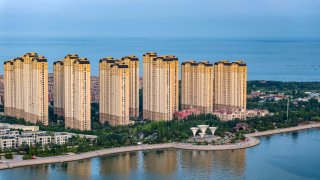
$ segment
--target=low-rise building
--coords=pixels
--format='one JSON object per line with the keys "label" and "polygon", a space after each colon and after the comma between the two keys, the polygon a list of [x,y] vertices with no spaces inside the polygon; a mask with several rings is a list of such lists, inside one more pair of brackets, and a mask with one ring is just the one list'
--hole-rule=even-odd
{"label": "low-rise building", "polygon": [[16,139],[15,137],[5,136],[6,137],[1,137],[0,140],[0,146],[1,150],[9,148],[15,148],[16,146]]}
{"label": "low-rise building", "polygon": [[[34,127],[39,127],[37,126],[31,126],[31,128],[28,128],[28,126],[18,125],[14,125],[2,123],[0,123],[0,149],[13,148],[17,148],[22,146],[25,145],[31,146],[36,144],[37,143],[41,145],[55,144],[59,145],[66,144],[70,138],[75,137],[73,136],[78,136],[81,138],[85,138],[90,140],[91,142],[96,141],[97,137],[97,136],[93,135],[79,134],[64,132],[53,132],[39,131],[39,129]],[[19,131],[12,131],[13,127],[20,127],[16,129],[22,130],[21,132]],[[31,130],[37,130],[35,131],[29,131]]]}
{"label": "low-rise building", "polygon": [[79,136],[77,137],[88,139],[92,142],[96,141],[97,140],[97,136],[95,135],[90,135],[82,134],[68,133],[69,134],[73,137],[75,136]]}
{"label": "low-rise building", "polygon": [[41,145],[45,145],[53,143],[52,140],[52,136],[47,134],[40,134],[36,136],[36,143],[39,143]]}
{"label": "low-rise building", "polygon": [[11,137],[15,137],[19,135],[19,131],[11,131],[6,134],[7,135]]}
{"label": "low-rise building", "polygon": [[179,120],[186,118],[191,115],[198,115],[202,112],[200,110],[192,108],[192,109],[183,110],[183,111],[174,112],[174,117],[178,119]]}
{"label": "low-rise building", "polygon": [[219,109],[217,110],[216,110],[212,113],[216,116],[222,121],[227,121],[235,119],[239,119],[244,120],[245,110],[242,110],[230,111],[226,109]]}
{"label": "low-rise building", "polygon": [[0,127],[7,127],[9,129],[15,129],[19,130],[17,129],[24,131],[39,131],[39,126],[28,126],[16,124],[0,123]]}
{"label": "low-rise building", "polygon": [[21,135],[28,136],[34,136],[32,137],[36,138],[36,136],[44,134],[46,134],[46,131],[23,131],[22,130]]}
{"label": "low-rise building", "polygon": [[62,132],[63,133],[59,132],[56,132],[58,133],[54,133],[53,139],[53,143],[56,144],[61,145],[66,143],[72,136],[70,133],[66,133]]}
{"label": "low-rise building", "polygon": [[17,137],[15,136],[19,135],[19,131],[11,131],[9,127],[8,129],[8,126],[3,125],[1,126],[0,127],[0,137],[8,137],[6,136],[13,137]]}
{"label": "low-rise building", "polygon": [[21,135],[16,138],[17,140],[17,146],[19,147],[25,145],[31,146],[35,144],[35,137],[34,137],[31,135]]}
{"label": "low-rise building", "polygon": [[227,121],[231,120],[236,119],[246,120],[247,118],[258,117],[263,117],[267,115],[270,115],[269,111],[265,109],[260,109],[244,110],[240,109],[232,111],[229,111],[225,109],[218,109],[220,110],[216,110],[212,113],[215,115],[222,121]]}
{"label": "low-rise building", "polygon": [[11,125],[10,128],[13,129],[19,129],[25,131],[39,131],[39,126],[32,126],[18,125]]}
{"label": "low-rise building", "polygon": [[270,113],[267,109],[254,109],[252,110],[247,110],[245,114],[245,118],[256,117],[256,116],[259,117],[263,117],[271,114]]}
{"label": "low-rise building", "polygon": [[8,128],[5,126],[1,126],[0,129],[0,135],[5,135],[9,133],[10,132],[10,128]]}

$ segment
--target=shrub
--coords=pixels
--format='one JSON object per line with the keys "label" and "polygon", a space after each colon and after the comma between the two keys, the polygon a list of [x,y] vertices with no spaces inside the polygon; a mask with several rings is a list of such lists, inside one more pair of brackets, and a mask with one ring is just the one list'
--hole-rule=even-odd
{"label": "shrub", "polygon": [[5,158],[8,159],[13,159],[13,156],[11,152],[9,152],[5,154]]}

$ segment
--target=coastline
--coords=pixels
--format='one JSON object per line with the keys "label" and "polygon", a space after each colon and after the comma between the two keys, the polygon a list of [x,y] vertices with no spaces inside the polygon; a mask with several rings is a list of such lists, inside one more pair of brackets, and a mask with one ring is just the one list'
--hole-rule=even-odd
{"label": "coastline", "polygon": [[195,145],[184,143],[172,143],[144,145],[140,145],[123,147],[111,148],[94,151],[79,154],[55,156],[36,159],[31,160],[27,160],[13,161],[0,163],[0,170],[26,166],[30,166],[43,164],[47,164],[67,162],[74,161],[96,157],[101,156],[122,153],[136,151],[154,150],[161,149],[166,149],[170,148],[188,150],[200,150],[213,151],[232,150],[248,148],[253,147],[259,144],[260,140],[255,137],[266,136],[276,134],[296,131],[315,128],[320,128],[320,123],[311,123],[313,124],[301,125],[294,127],[285,128],[265,131],[248,134],[246,134],[247,140],[243,142],[235,143],[237,144],[217,145]]}
{"label": "coastline", "polygon": [[271,135],[276,134],[284,133],[288,132],[292,132],[296,131],[309,129],[316,128],[320,128],[320,124],[319,122],[317,123],[312,123],[304,125],[299,125],[294,127],[284,128],[277,129],[264,131],[253,133],[247,134],[248,136],[253,137],[258,137]]}

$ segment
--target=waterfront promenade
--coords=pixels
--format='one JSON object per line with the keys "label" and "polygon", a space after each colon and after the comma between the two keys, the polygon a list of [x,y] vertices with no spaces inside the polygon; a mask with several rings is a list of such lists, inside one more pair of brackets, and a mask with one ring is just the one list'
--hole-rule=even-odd
{"label": "waterfront promenade", "polygon": [[0,163],[0,170],[5,169],[19,167],[36,165],[43,164],[48,164],[66,162],[74,161],[91,158],[99,156],[121,153],[136,151],[141,151],[161,149],[165,149],[172,148],[176,149],[193,150],[221,151],[222,150],[231,150],[249,148],[258,145],[260,142],[260,140],[254,137],[265,136],[275,134],[295,131],[314,128],[320,128],[320,123],[314,123],[306,125],[302,125],[295,127],[286,128],[266,131],[247,134],[246,137],[247,137],[245,141],[234,144],[218,145],[195,145],[184,143],[170,143],[160,144],[142,145],[122,147],[111,148],[84,153],[71,155],[66,155],[49,157],[41,158],[30,160],[15,160],[13,161]]}
{"label": "waterfront promenade", "polygon": [[296,127],[282,128],[272,130],[257,132],[249,134],[247,134],[247,136],[254,137],[267,136],[269,135],[282,133],[291,132],[302,130],[316,128],[320,128],[320,123],[310,123],[310,124],[295,126]]}

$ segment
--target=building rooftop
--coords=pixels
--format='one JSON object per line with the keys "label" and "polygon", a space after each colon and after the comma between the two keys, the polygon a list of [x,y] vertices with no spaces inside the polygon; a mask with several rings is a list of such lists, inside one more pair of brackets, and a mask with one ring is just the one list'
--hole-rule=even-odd
{"label": "building rooftop", "polygon": [[0,138],[1,139],[14,139],[15,141],[16,137],[12,136],[3,136],[1,137]]}
{"label": "building rooftop", "polygon": [[49,134],[37,134],[37,137],[42,136],[40,137],[50,136],[51,138],[51,135]]}
{"label": "building rooftop", "polygon": [[53,132],[53,135],[72,135],[70,133],[64,132]]}
{"label": "building rooftop", "polygon": [[78,59],[79,58],[78,54],[68,54],[64,57],[67,58],[74,59]]}
{"label": "building rooftop", "polygon": [[128,65],[126,64],[115,64],[117,63],[113,64],[112,63],[111,67],[117,66],[119,68],[128,68]]}
{"label": "building rooftop", "polygon": [[33,138],[33,136],[31,135],[19,135],[16,137],[20,138],[18,137],[23,138]]}
{"label": "building rooftop", "polygon": [[28,56],[31,57],[37,57],[39,55],[35,52],[29,52],[25,54],[24,57]]}
{"label": "building rooftop", "polygon": [[207,61],[195,62],[197,61],[192,60],[188,60],[182,63],[182,65],[185,65],[190,64],[192,66],[197,66],[201,64],[207,66],[213,66],[213,64]]}
{"label": "building rooftop", "polygon": [[105,61],[105,62],[110,63],[114,63],[116,61],[113,57],[109,56],[110,57],[106,57],[99,60],[99,63],[101,63]]}
{"label": "building rooftop", "polygon": [[139,61],[137,57],[134,55],[129,55],[131,56],[126,56],[121,59],[122,60],[126,59],[130,59],[132,61]]}
{"label": "building rooftop", "polygon": [[37,134],[41,133],[45,134],[47,132],[45,131],[23,131],[20,133],[24,134],[37,133]]}
{"label": "building rooftop", "polygon": [[10,60],[7,61],[6,62],[5,60],[4,65],[7,64],[13,65],[13,62]]}
{"label": "building rooftop", "polygon": [[142,55],[144,56],[148,55],[151,56],[157,56],[157,53],[155,52],[146,52],[146,53]]}
{"label": "building rooftop", "polygon": [[14,57],[14,61],[19,61],[24,62],[23,58],[19,57],[15,58]]}
{"label": "building rooftop", "polygon": [[53,63],[54,65],[57,64],[63,65],[63,61],[61,60],[57,60],[59,61],[56,61]]}
{"label": "building rooftop", "polygon": [[90,64],[89,60],[86,58],[79,58],[73,63],[86,64]]}
{"label": "building rooftop", "polygon": [[176,56],[172,55],[165,55],[163,56],[158,56],[158,57],[153,59],[153,61],[161,60],[164,61],[178,61],[178,58]]}
{"label": "building rooftop", "polygon": [[245,62],[240,60],[236,60],[235,62],[230,62],[227,60],[221,60],[219,61],[214,63],[214,65],[225,64],[223,65],[231,66],[232,64],[236,64],[240,66],[246,66],[246,63]]}
{"label": "building rooftop", "polygon": [[188,60],[183,62],[182,61],[182,65],[184,65],[189,64],[193,66],[197,66],[199,64],[194,60]]}
{"label": "building rooftop", "polygon": [[39,56],[35,58],[33,58],[33,61],[40,62],[47,62],[47,59],[43,56]]}

